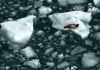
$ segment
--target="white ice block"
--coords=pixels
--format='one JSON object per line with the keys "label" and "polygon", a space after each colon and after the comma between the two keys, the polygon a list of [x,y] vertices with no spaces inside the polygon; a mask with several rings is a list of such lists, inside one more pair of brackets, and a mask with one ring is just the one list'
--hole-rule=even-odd
{"label": "white ice block", "polygon": [[2,28],[1,28],[0,32],[2,36],[2,37],[6,38],[6,41],[7,39],[10,43],[10,46],[14,46],[18,47],[22,46],[27,43],[31,36],[34,31],[33,26],[33,22],[34,18],[37,18],[35,16],[31,15],[28,16],[24,18],[18,19],[19,20],[8,21],[1,23]]}
{"label": "white ice block", "polygon": [[92,17],[91,18],[91,13],[88,13],[80,11],[70,11],[72,12],[59,13],[53,14],[48,17],[53,21],[53,22],[52,26],[57,29],[64,30],[68,30],[71,28],[63,28],[67,25],[74,24],[79,24],[79,26],[75,29],[70,29],[73,31],[77,34],[81,36],[82,38],[86,38],[89,34],[90,30],[89,32],[89,27],[88,23],[91,21]]}

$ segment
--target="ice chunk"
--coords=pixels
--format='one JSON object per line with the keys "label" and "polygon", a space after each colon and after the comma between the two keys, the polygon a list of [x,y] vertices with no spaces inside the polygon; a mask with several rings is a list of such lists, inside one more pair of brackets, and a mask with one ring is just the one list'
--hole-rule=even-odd
{"label": "ice chunk", "polygon": [[64,57],[64,53],[63,55],[62,53],[58,55],[58,60],[62,60]]}
{"label": "ice chunk", "polygon": [[100,13],[100,10],[98,8],[94,7],[90,8],[88,8],[88,12],[90,12],[94,14],[99,13]]}
{"label": "ice chunk", "polygon": [[52,67],[56,64],[52,62],[51,62],[47,62],[48,67],[49,66]]}
{"label": "ice chunk", "polygon": [[73,10],[76,11],[85,11],[85,7],[83,6],[79,6],[77,5],[73,7]]}
{"label": "ice chunk", "polygon": [[88,1],[86,0],[67,0],[69,4],[79,4],[86,3]]}
{"label": "ice chunk", "polygon": [[60,43],[61,46],[65,46],[66,44],[64,40],[61,40]]}
{"label": "ice chunk", "polygon": [[64,68],[69,66],[70,64],[71,63],[65,61],[57,65],[58,68]]}
{"label": "ice chunk", "polygon": [[98,7],[100,7],[100,0],[93,0],[94,4]]}
{"label": "ice chunk", "polygon": [[41,30],[40,29],[37,33],[37,35],[42,35],[44,32]]}
{"label": "ice chunk", "polygon": [[71,52],[71,55],[75,55],[83,52],[87,50],[83,47],[79,46],[75,47]]}
{"label": "ice chunk", "polygon": [[52,3],[52,0],[47,0],[47,3]]}
{"label": "ice chunk", "polygon": [[82,59],[82,63],[83,67],[92,67],[96,65],[97,63],[98,65],[99,59],[95,54],[96,53],[90,52],[86,53],[84,53]]}
{"label": "ice chunk", "polygon": [[41,0],[35,0],[34,4],[34,8],[37,8],[43,6],[43,1]]}
{"label": "ice chunk", "polygon": [[62,32],[58,30],[58,32],[57,30],[54,34],[55,36],[59,36],[63,33]]}
{"label": "ice chunk", "polygon": [[5,40],[9,40],[11,42],[10,45],[11,46],[13,46],[14,48],[14,46],[18,48],[18,47],[22,46],[27,43],[30,38],[32,33],[34,32],[33,25],[33,19],[37,17],[34,17],[36,16],[31,15],[27,16],[27,17],[12,21],[8,21],[1,23],[2,28],[1,28],[0,32],[3,37],[7,39]]}
{"label": "ice chunk", "polygon": [[96,32],[94,35],[94,37],[96,40],[100,40],[100,32]]}
{"label": "ice chunk", "polygon": [[32,59],[31,61],[27,61],[23,64],[26,65],[32,68],[37,69],[41,67],[40,61],[37,59]]}
{"label": "ice chunk", "polygon": [[58,0],[59,5],[64,6],[66,6],[68,4],[67,0]]}
{"label": "ice chunk", "polygon": [[64,70],[75,70],[79,69],[75,66],[70,66],[72,67],[68,67]]}
{"label": "ice chunk", "polygon": [[44,17],[48,14],[52,12],[52,9],[49,7],[43,6],[39,8],[39,11],[40,17]]}
{"label": "ice chunk", "polygon": [[[72,12],[59,13],[53,14],[48,17],[53,21],[53,22],[52,26],[57,29],[65,30],[69,30],[70,29],[79,35],[83,38],[87,37],[89,34],[89,27],[88,23],[91,21],[92,17],[91,18],[91,13],[88,13],[80,11],[70,11]],[[78,23],[79,26],[78,27],[73,29],[74,28],[64,28],[69,25],[74,25],[72,24],[77,25]]]}
{"label": "ice chunk", "polygon": [[55,48],[48,48],[45,52],[46,55],[51,53],[54,49]]}
{"label": "ice chunk", "polygon": [[24,56],[25,54],[25,57],[29,58],[34,57],[38,56],[37,55],[35,51],[29,46],[21,50],[21,52]]}
{"label": "ice chunk", "polygon": [[88,1],[86,0],[58,0],[59,5],[64,6],[71,4],[79,4],[86,3]]}

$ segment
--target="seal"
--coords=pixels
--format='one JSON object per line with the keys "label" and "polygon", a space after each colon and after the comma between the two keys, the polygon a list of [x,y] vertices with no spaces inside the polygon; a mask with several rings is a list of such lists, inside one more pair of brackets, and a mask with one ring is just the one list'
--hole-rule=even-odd
{"label": "seal", "polygon": [[78,25],[80,24],[70,24],[66,26],[63,27],[66,28],[75,29],[80,26]]}

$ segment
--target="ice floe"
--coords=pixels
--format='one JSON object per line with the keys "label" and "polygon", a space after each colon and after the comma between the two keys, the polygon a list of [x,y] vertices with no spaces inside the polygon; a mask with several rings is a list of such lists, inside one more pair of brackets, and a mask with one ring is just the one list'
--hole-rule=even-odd
{"label": "ice floe", "polygon": [[34,17],[36,16],[30,15],[24,18],[18,19],[19,20],[8,21],[1,23],[2,28],[1,28],[0,32],[2,36],[2,37],[6,38],[6,40],[10,41],[10,46],[14,46],[12,47],[16,46],[17,49],[18,47],[22,46],[27,43],[30,38],[32,33],[34,32],[33,25],[33,19],[37,17]]}
{"label": "ice floe", "polygon": [[[80,11],[72,11],[70,12],[60,13],[56,13],[49,16],[49,17],[53,22],[52,26],[57,29],[64,30],[71,30],[82,37],[83,38],[85,38],[89,35],[90,31],[89,30],[90,26],[88,24],[91,20],[92,18],[91,13],[88,13]],[[74,25],[72,24],[77,25],[78,24],[80,25],[76,27],[78,28],[73,28],[75,29],[68,27],[70,28],[64,28],[65,26]]]}

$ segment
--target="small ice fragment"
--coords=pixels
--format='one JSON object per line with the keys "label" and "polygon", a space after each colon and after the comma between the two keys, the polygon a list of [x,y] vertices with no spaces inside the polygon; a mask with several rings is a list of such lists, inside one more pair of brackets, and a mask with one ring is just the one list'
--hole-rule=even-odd
{"label": "small ice fragment", "polygon": [[78,4],[87,3],[87,0],[67,0],[68,4]]}
{"label": "small ice fragment", "polygon": [[25,57],[29,58],[33,57],[37,57],[37,55],[35,51],[29,46],[21,50],[21,55],[22,53]]}
{"label": "small ice fragment", "polygon": [[64,70],[71,70],[69,69],[73,70],[75,70],[79,69],[75,66],[71,66],[71,67],[72,68],[68,67]]}
{"label": "small ice fragment", "polygon": [[52,0],[47,0],[47,3],[52,3]]}
{"label": "small ice fragment", "polygon": [[87,50],[83,47],[79,46],[75,47],[71,52],[71,55],[75,55],[83,52]]}
{"label": "small ice fragment", "polygon": [[71,4],[78,4],[87,3],[87,0],[58,0],[58,4],[62,6],[65,6]]}
{"label": "small ice fragment", "polygon": [[40,17],[44,17],[48,14],[52,12],[52,9],[49,7],[48,7],[43,6],[39,8],[39,11]]}
{"label": "small ice fragment", "polygon": [[58,0],[59,5],[63,6],[67,6],[67,2],[68,4],[67,0]]}
{"label": "small ice fragment", "polygon": [[56,64],[52,62],[51,62],[47,62],[48,67],[49,66],[52,67]]}
{"label": "small ice fragment", "polygon": [[93,0],[93,1],[95,5],[95,6],[100,7],[100,0]]}
{"label": "small ice fragment", "polygon": [[44,32],[41,30],[40,30],[35,34],[40,35],[42,35]]}
{"label": "small ice fragment", "polygon": [[46,55],[51,53],[54,49],[55,48],[49,48],[47,49],[46,49],[45,53]]}
{"label": "small ice fragment", "polygon": [[94,35],[94,37],[96,40],[100,40],[100,32],[96,32]]}
{"label": "small ice fragment", "polygon": [[57,66],[59,69],[64,68],[69,66],[70,64],[71,63],[65,61],[57,65]]}
{"label": "small ice fragment", "polygon": [[37,59],[33,59],[29,61],[27,61],[23,64],[26,65],[34,69],[37,69],[41,67],[40,61]]}
{"label": "small ice fragment", "polygon": [[97,65],[100,60],[99,59],[95,54],[96,53],[90,52],[86,53],[84,53],[81,61],[82,62],[82,66],[85,67],[92,67],[96,65],[96,63]]}

